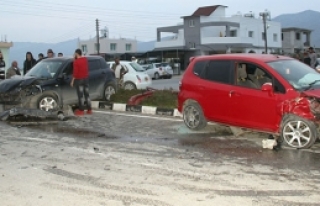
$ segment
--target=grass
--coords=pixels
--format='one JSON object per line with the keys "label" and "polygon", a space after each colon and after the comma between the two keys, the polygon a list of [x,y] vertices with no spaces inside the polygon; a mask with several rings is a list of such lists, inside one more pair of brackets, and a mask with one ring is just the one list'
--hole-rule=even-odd
{"label": "grass", "polygon": [[[143,100],[140,104],[140,105],[149,106],[159,107],[165,109],[173,109],[177,107],[177,93],[174,93],[170,90],[158,90],[153,93],[153,95]],[[126,104],[131,97],[138,94],[142,94],[147,90],[129,90],[119,89],[116,94],[112,95],[110,101],[113,102],[118,103],[122,103]]]}

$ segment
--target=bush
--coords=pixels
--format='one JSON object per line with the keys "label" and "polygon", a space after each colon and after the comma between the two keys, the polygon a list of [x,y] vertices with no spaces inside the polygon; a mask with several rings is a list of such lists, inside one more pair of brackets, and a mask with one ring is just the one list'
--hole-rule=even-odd
{"label": "bush", "polygon": [[124,103],[126,104],[131,97],[138,94],[142,94],[147,90],[140,90],[136,89],[132,90],[119,89],[116,93],[117,94],[111,95],[110,100],[112,102],[120,103]]}
{"label": "bush", "polygon": [[140,105],[148,106],[152,106],[157,107],[168,109],[172,109],[176,108],[178,103],[177,100],[177,93],[175,93],[169,90],[158,90],[160,91],[155,91],[152,96],[148,97],[141,102]]}

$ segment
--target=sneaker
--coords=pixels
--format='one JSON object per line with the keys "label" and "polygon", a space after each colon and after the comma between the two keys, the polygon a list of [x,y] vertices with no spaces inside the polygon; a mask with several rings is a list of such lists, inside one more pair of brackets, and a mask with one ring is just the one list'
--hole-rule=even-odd
{"label": "sneaker", "polygon": [[83,116],[84,115],[84,111],[82,110],[76,110],[74,113],[75,116]]}
{"label": "sneaker", "polygon": [[89,115],[93,115],[91,114],[93,113],[92,110],[87,110],[87,112],[85,112]]}

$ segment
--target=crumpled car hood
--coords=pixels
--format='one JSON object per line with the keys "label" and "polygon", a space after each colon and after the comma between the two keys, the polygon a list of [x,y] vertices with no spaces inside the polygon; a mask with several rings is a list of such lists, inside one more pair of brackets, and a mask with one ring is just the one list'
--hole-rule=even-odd
{"label": "crumpled car hood", "polygon": [[37,78],[29,76],[25,76],[21,77],[20,76],[16,76],[16,77],[9,79],[2,80],[0,83],[0,93],[4,93],[9,92],[13,90],[18,87],[22,87],[30,85],[36,82],[37,80]]}

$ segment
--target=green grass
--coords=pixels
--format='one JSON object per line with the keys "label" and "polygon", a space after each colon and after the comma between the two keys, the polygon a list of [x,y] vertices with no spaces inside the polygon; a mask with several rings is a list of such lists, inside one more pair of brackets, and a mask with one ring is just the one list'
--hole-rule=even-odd
{"label": "green grass", "polygon": [[[177,93],[174,93],[170,90],[159,90],[154,92],[152,96],[148,97],[141,102],[140,105],[158,107],[166,109],[173,109],[177,107]],[[116,94],[112,95],[110,101],[116,103],[122,103],[126,104],[131,97],[138,94],[142,94],[147,90],[129,90],[119,89]]]}

